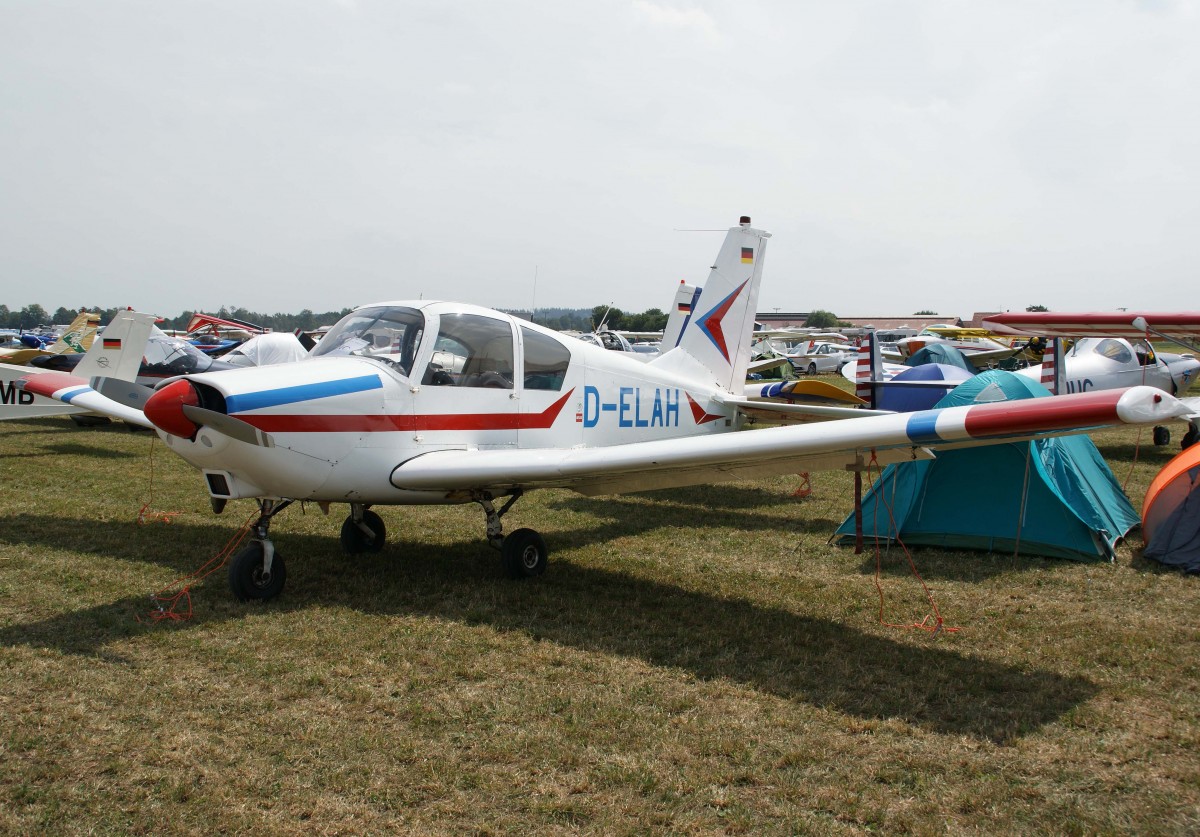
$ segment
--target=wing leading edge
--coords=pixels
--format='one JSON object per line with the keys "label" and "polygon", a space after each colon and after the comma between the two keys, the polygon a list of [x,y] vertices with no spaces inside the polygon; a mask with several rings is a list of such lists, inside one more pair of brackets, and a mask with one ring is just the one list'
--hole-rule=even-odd
{"label": "wing leading edge", "polygon": [[930,457],[929,449],[970,446],[1081,432],[1089,429],[1126,424],[1153,424],[1183,417],[1190,411],[1177,399],[1151,387],[1140,386],[1122,390],[1103,390],[1046,398],[889,415],[868,416],[859,419],[594,448],[433,451],[402,462],[392,471],[391,484],[400,489],[448,491],[479,490],[510,491],[517,488],[564,487],[589,495],[661,488],[847,466],[868,452],[880,463]]}

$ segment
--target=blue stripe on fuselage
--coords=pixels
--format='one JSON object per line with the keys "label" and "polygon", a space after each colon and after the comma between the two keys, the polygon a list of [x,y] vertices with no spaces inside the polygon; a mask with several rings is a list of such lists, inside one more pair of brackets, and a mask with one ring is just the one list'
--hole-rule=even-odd
{"label": "blue stripe on fuselage", "polygon": [[924,444],[942,441],[936,431],[936,423],[939,411],[921,411],[913,414],[908,421],[906,427],[906,432],[910,440],[915,443]]}
{"label": "blue stripe on fuselage", "polygon": [[229,414],[365,391],[382,388],[382,380],[375,374],[295,386],[263,391],[226,396],[226,409]]}

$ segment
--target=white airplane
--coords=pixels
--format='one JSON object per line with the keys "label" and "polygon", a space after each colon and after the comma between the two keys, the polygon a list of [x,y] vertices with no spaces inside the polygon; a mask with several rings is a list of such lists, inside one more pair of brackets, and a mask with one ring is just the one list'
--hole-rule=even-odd
{"label": "white airplane", "polygon": [[[118,382],[134,382],[143,364],[143,350],[155,328],[153,315],[120,310],[102,334],[72,368],[71,374],[55,370],[40,371],[26,367],[0,364],[0,420],[26,419],[69,414],[75,420],[86,419],[89,412],[149,427],[139,407],[113,401],[94,390],[87,382],[100,377],[114,385]],[[147,392],[139,388],[143,401]]]}
{"label": "white airplane", "polygon": [[[255,499],[259,508],[252,541],[231,559],[228,578],[239,599],[270,599],[283,590],[287,570],[268,533],[274,517],[295,500],[349,504],[340,539],[346,552],[378,551],[385,545],[385,525],[373,505],[478,503],[485,515],[487,541],[501,552],[503,567],[514,578],[537,576],[547,568],[548,549],[539,533],[522,527],[505,536],[501,518],[527,490],[561,486],[591,496],[751,477],[930,457],[930,448],[990,443],[1080,431],[1097,426],[1157,423],[1180,414],[1183,406],[1161,391],[1146,387],[905,414],[755,400],[770,394],[744,383],[768,233],[754,228],[745,216],[728,233],[677,346],[646,364],[492,310],[454,303],[410,300],[361,306],[335,325],[306,360],[281,366],[195,374],[161,384],[144,403],[144,416],[170,448],[201,471],[216,512],[232,499]],[[784,419],[800,415],[862,418],[740,432],[751,417]],[[49,382],[32,377],[25,386],[46,395]],[[99,379],[92,391],[114,389]]]}
{"label": "white airplane", "polygon": [[[1043,363],[1020,371],[1024,375],[1036,379],[1053,393],[1068,393],[1145,384],[1182,397],[1200,376],[1200,362],[1194,355],[1156,351],[1150,343],[1151,338],[1177,343],[1196,352],[1200,337],[1200,312],[1145,312],[1128,311],[1076,313],[1044,312],[1009,312],[993,315],[983,325],[1002,333],[1047,338]],[[1200,438],[1200,415],[1193,414],[1190,420],[1191,425],[1182,445],[1188,447]],[[1169,431],[1164,427],[1155,429],[1155,444],[1164,445],[1170,442]],[[1193,397],[1186,400],[1200,414],[1200,402]],[[1069,348],[1063,349],[1063,340],[1076,338]]]}

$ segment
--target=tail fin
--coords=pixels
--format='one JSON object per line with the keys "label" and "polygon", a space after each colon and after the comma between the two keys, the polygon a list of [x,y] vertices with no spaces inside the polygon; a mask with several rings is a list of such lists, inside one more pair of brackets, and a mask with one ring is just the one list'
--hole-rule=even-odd
{"label": "tail fin", "polygon": [[701,289],[681,280],[670,309],[660,344],[660,351],[664,353],[677,346],[687,325],[691,320],[692,313]]}
{"label": "tail fin", "polygon": [[750,360],[750,339],[753,329],[767,241],[771,234],[751,227],[749,217],[743,216],[738,225],[729,230],[708,279],[695,303],[675,350],[666,352],[651,362],[666,367],[678,368],[681,372],[706,374],[718,386],[730,392],[742,393]]}
{"label": "tail fin", "polygon": [[876,340],[875,334],[872,332],[867,335],[866,341],[859,346],[855,377],[855,394],[866,402],[873,410],[877,405],[875,382],[882,380],[882,359],[879,345]]}
{"label": "tail fin", "polygon": [[1061,338],[1053,337],[1047,339],[1043,356],[1041,377],[1040,381],[1051,393],[1056,395],[1064,393],[1063,378],[1063,347]]}
{"label": "tail fin", "polygon": [[80,312],[60,337],[48,350],[51,354],[86,353],[92,344],[100,319],[99,315],[85,310]]}
{"label": "tail fin", "polygon": [[95,377],[104,377],[127,381],[135,381],[141,365],[146,343],[150,335],[156,319],[154,315],[127,310],[118,312],[112,321],[93,343],[73,372],[76,377],[87,379]]}

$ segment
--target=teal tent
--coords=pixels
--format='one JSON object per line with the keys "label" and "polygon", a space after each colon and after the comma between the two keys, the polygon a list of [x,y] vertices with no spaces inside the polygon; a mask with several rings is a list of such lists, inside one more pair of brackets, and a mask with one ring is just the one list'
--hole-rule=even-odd
{"label": "teal tent", "polygon": [[[1080,560],[1112,560],[1116,543],[1141,521],[1090,438],[1083,435],[938,452],[936,459],[889,465],[862,500],[864,542],[887,542],[898,537],[906,544],[1049,556]],[[1038,383],[1015,374],[994,369],[969,379],[939,401],[937,407],[960,406],[1049,395]],[[838,544],[855,543],[855,515],[851,513],[834,535]]]}
{"label": "teal tent", "polygon": [[971,374],[975,374],[975,367],[968,361],[963,353],[955,347],[944,343],[931,342],[905,360],[904,365],[911,367],[918,367],[925,364],[934,363],[955,366]]}

